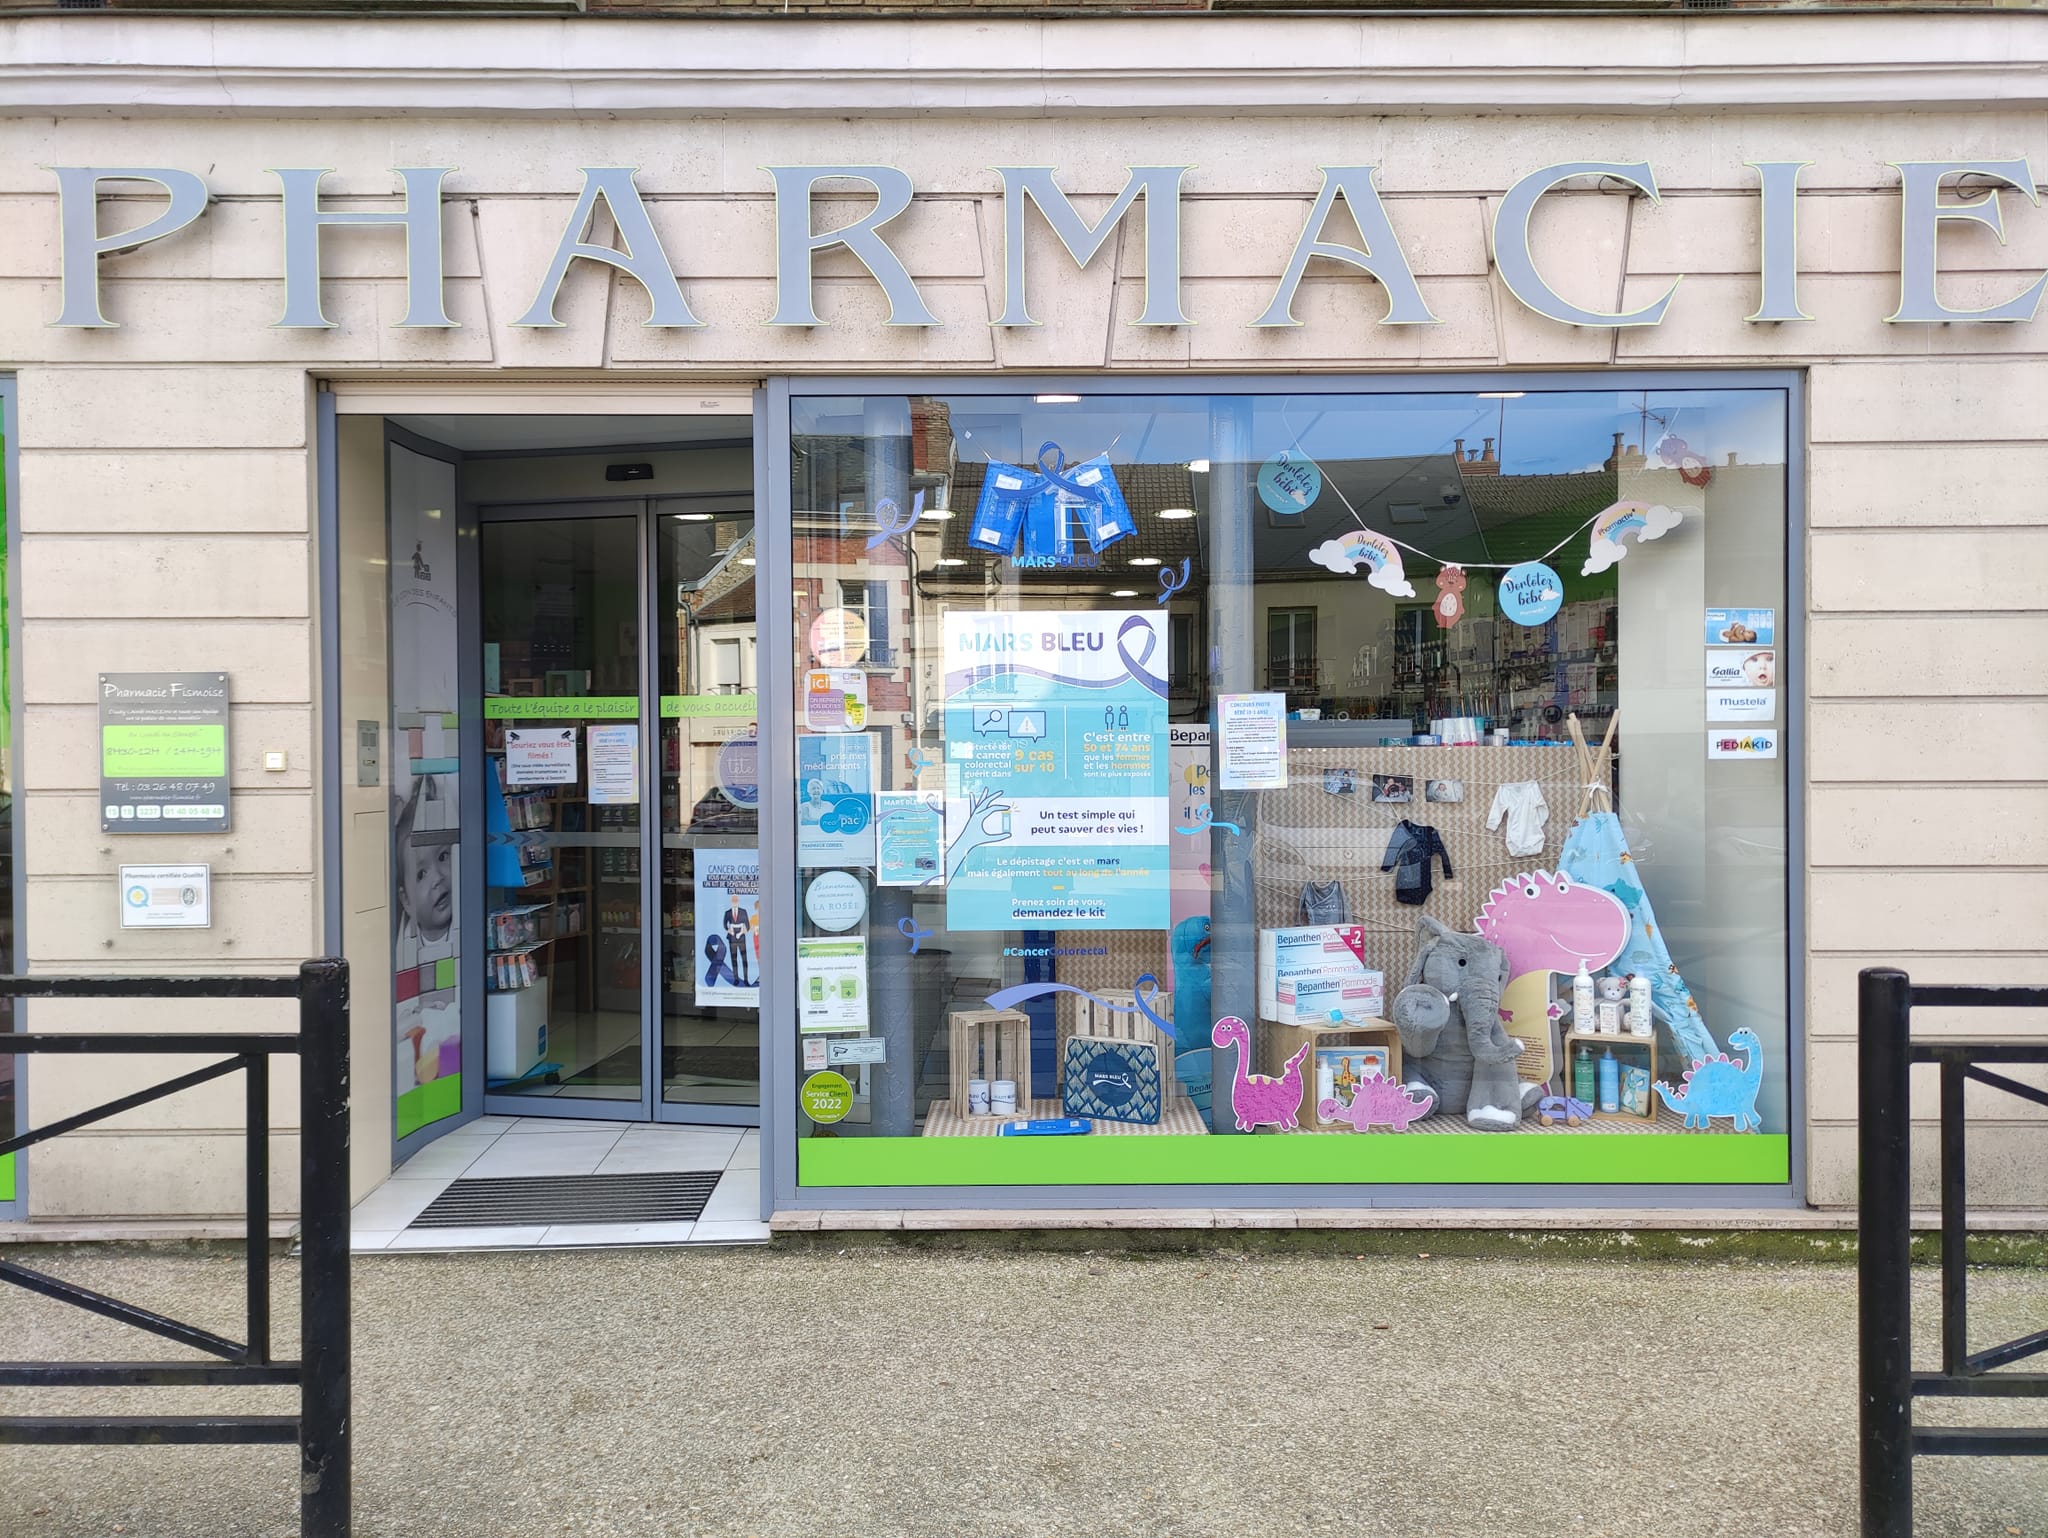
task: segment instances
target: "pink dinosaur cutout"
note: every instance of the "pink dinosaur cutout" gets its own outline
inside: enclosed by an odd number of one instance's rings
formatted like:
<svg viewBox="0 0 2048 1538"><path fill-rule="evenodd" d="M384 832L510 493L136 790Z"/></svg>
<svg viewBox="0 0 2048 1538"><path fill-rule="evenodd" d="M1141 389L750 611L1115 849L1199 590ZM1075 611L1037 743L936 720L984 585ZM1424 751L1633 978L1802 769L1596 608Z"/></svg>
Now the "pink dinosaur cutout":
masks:
<svg viewBox="0 0 2048 1538"><path fill-rule="evenodd" d="M1490 893L1474 927L1508 955L1510 978L1534 972L1575 973L1581 962L1596 972L1618 957L1629 936L1629 915L1618 900L1599 888L1577 885L1567 877L1541 870L1511 875Z"/></svg>
<svg viewBox="0 0 2048 1538"><path fill-rule="evenodd" d="M1317 1113L1324 1122L1349 1121L1356 1131L1363 1132L1376 1125L1389 1127L1396 1132L1405 1132L1410 1123L1429 1114L1435 1105L1434 1095L1427 1091L1413 1092L1405 1085L1376 1072L1357 1080L1349 1107L1334 1098L1322 1100Z"/></svg>
<svg viewBox="0 0 2048 1538"><path fill-rule="evenodd" d="M1306 1041L1287 1062L1281 1078L1247 1073L1250 1032L1245 1020L1230 1015L1217 1021L1212 1030L1212 1041L1217 1048L1234 1044L1237 1048L1235 1077L1232 1089L1232 1107L1238 1131L1248 1132L1258 1125L1273 1125L1289 1131L1297 1128L1303 1085L1301 1066L1310 1048Z"/></svg>

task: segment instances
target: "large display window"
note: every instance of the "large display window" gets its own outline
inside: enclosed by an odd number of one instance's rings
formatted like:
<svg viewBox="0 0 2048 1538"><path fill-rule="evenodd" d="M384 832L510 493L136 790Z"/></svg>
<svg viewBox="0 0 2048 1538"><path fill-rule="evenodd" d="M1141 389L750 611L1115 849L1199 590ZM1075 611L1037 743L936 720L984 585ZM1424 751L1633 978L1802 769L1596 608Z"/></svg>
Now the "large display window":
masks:
<svg viewBox="0 0 2048 1538"><path fill-rule="evenodd" d="M1787 575L1789 387L1521 386L1201 390L811 394L790 399L793 687L794 971L800 1185L1781 1184L1789 1180L1794 1102L1788 964L1787 731L1793 724Z"/></svg>

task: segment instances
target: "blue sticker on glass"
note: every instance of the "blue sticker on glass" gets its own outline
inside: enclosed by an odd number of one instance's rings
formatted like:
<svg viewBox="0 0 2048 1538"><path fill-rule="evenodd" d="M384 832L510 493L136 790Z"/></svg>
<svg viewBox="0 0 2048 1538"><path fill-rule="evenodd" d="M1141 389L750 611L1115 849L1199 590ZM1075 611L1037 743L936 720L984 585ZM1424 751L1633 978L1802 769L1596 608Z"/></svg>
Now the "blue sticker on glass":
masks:
<svg viewBox="0 0 2048 1538"><path fill-rule="evenodd" d="M1556 571L1541 562L1526 562L1508 569L1499 583L1499 601L1502 614L1513 623L1530 626L1546 623L1559 612L1563 598L1561 579Z"/></svg>
<svg viewBox="0 0 2048 1538"><path fill-rule="evenodd" d="M1262 464L1257 477L1258 494L1268 508L1279 514L1301 516L1320 497L1323 476L1312 461L1292 451L1284 450Z"/></svg>

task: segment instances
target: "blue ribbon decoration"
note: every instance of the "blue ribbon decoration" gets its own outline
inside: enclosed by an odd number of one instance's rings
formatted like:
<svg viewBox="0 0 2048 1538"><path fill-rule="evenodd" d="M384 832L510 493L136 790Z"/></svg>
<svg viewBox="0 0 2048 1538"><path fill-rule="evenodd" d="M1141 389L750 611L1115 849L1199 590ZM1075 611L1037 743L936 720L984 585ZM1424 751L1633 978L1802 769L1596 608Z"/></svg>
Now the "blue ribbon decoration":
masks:
<svg viewBox="0 0 2048 1538"><path fill-rule="evenodd" d="M1089 502L1099 501L1099 495L1093 487L1083 485L1065 475L1067 467L1063 452L1055 441L1048 440L1041 445L1036 462L1037 469L1045 481ZM1052 465L1046 462L1049 453L1052 457Z"/></svg>
<svg viewBox="0 0 2048 1538"><path fill-rule="evenodd" d="M871 551L889 539L909 531L919 520L923 511L926 492L921 489L915 493L909 514L905 516L895 499L887 497L879 498L875 511L879 532L867 540L865 548Z"/></svg>
<svg viewBox="0 0 2048 1538"><path fill-rule="evenodd" d="M1160 605L1166 605L1172 597L1188 585L1191 575L1191 558L1183 557L1177 578L1170 566L1162 566L1157 576L1161 590L1156 602Z"/></svg>
<svg viewBox="0 0 2048 1538"><path fill-rule="evenodd" d="M1064 992L1088 999L1100 1007L1115 1013L1138 1013L1143 1015L1172 1040L1174 1029L1172 1023L1161 1016L1152 1006L1162 991L1154 974L1147 973L1140 976L1134 985L1134 1005L1119 1004L1076 986L1055 982L1032 982L1005 988L986 996L985 1002L991 1009L1008 1010L1025 1001Z"/></svg>
<svg viewBox="0 0 2048 1538"><path fill-rule="evenodd" d="M932 766L936 761L916 746L907 750L906 761L914 774L921 774L926 769Z"/></svg>
<svg viewBox="0 0 2048 1538"><path fill-rule="evenodd" d="M1195 826L1175 828L1177 832L1184 835L1194 835L1217 828L1227 828L1233 835L1241 836L1244 830L1234 821L1215 819L1212 807L1206 803L1195 808L1192 814Z"/></svg>
<svg viewBox="0 0 2048 1538"><path fill-rule="evenodd" d="M899 930L909 942L909 955L918 955L921 940L933 937L936 931L919 927L911 916L906 916L897 921Z"/></svg>
<svg viewBox="0 0 2048 1538"><path fill-rule="evenodd" d="M1163 699L1168 696L1167 680L1146 670L1144 666L1158 646L1158 636L1143 614L1131 614L1118 629L1117 642L1119 656L1130 677ZM1141 633L1144 643L1134 654L1128 639L1133 632Z"/></svg>
<svg viewBox="0 0 2048 1538"><path fill-rule="evenodd" d="M728 963L728 951L722 936L708 935L704 943L704 953L708 963L704 976L704 982L707 987L718 986L722 980L735 987L747 987Z"/></svg>

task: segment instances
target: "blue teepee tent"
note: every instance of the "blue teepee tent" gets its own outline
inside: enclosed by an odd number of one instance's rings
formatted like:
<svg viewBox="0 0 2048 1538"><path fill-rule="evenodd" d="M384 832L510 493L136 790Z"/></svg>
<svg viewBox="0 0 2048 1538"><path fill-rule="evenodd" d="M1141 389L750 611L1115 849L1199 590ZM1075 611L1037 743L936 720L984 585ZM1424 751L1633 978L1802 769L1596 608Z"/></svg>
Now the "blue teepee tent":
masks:
<svg viewBox="0 0 2048 1538"><path fill-rule="evenodd" d="M1607 800L1605 765L1615 726L1612 719L1598 752L1587 751L1575 715L1570 722L1571 735L1587 771L1588 807L1566 835L1557 869L1577 884L1599 888L1614 896L1631 916L1629 939L1609 970L1646 976L1651 982L1653 1007L1681 1051L1694 1060L1716 1056L1720 1052L1671 956L1617 815L1611 810L1596 810L1597 803Z"/></svg>

